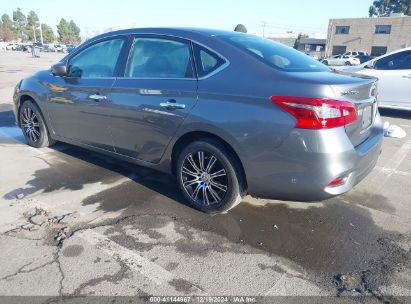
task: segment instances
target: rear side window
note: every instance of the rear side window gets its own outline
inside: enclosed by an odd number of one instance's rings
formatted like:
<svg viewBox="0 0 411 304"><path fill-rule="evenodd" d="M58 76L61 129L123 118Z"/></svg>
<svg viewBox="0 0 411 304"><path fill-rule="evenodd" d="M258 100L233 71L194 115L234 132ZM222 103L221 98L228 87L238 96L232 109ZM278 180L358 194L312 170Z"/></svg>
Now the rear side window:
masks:
<svg viewBox="0 0 411 304"><path fill-rule="evenodd" d="M268 65L279 70L289 72L316 72L329 71L329 68L307 55L294 49L268 39L262 38L255 36L243 34L234 34L229 36L222 36L222 39L235 46L258 59Z"/></svg>
<svg viewBox="0 0 411 304"><path fill-rule="evenodd" d="M203 77L208 75L212 73L218 69L227 62L219 56L213 52L205 48L198 45L194 45L195 58L198 77Z"/></svg>
<svg viewBox="0 0 411 304"><path fill-rule="evenodd" d="M117 39L107 40L91 45L70 59L68 66L68 76L71 77L100 78L105 77L113 77L116 65L124 42L124 38L119 38Z"/></svg>
<svg viewBox="0 0 411 304"><path fill-rule="evenodd" d="M190 47L188 42L179 41L165 38L136 38L134 41L131 53L129 57L126 69L125 77L140 78L193 78L193 72Z"/></svg>

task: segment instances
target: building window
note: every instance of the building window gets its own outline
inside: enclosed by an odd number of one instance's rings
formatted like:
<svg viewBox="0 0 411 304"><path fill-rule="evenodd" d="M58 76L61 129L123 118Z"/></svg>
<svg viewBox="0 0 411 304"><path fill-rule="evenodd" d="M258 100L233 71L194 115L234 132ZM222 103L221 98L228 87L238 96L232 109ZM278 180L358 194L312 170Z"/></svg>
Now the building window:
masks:
<svg viewBox="0 0 411 304"><path fill-rule="evenodd" d="M349 34L350 26L336 26L336 32L334 33L339 34Z"/></svg>
<svg viewBox="0 0 411 304"><path fill-rule="evenodd" d="M391 32L391 25L376 25L375 30L375 34L390 34Z"/></svg>
<svg viewBox="0 0 411 304"><path fill-rule="evenodd" d="M379 56L383 55L387 53L387 47L379 46L373 46L371 49L371 56Z"/></svg>

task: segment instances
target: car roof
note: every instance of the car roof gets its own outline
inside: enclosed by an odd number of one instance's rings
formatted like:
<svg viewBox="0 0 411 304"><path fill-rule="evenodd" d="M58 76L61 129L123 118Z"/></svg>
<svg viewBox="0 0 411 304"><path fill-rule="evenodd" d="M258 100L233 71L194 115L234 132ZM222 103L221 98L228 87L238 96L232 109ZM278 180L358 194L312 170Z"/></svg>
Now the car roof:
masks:
<svg viewBox="0 0 411 304"><path fill-rule="evenodd" d="M175 36L183 38L192 39L198 37L210 37L217 36L238 34L239 35L244 34L236 32L218 29L203 28L177 27L154 27L150 28L135 28L119 30L106 33L97 36L91 39L90 41L107 38L113 36L121 35L142 34L149 34L166 35Z"/></svg>

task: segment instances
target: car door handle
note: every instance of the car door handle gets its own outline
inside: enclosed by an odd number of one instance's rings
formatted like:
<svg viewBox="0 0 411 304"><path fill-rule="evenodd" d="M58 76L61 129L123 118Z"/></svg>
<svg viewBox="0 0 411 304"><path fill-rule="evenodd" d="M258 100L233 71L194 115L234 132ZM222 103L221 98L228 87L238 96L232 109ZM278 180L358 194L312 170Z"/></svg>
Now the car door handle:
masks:
<svg viewBox="0 0 411 304"><path fill-rule="evenodd" d="M164 107L168 109L185 109L185 104L176 103L176 101L174 100L169 100L169 101L161 103L160 104L161 107Z"/></svg>
<svg viewBox="0 0 411 304"><path fill-rule="evenodd" d="M97 101L102 100L106 100L107 98L106 96L97 94L91 94L93 95L89 95L89 98L94 100Z"/></svg>

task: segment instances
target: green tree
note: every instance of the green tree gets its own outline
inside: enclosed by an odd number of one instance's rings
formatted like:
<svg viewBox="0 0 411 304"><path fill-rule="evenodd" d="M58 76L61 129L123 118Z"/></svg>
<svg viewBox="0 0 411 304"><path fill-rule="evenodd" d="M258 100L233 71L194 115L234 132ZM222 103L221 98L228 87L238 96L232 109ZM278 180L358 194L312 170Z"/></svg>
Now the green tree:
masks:
<svg viewBox="0 0 411 304"><path fill-rule="evenodd" d="M300 33L299 34L295 42L294 43L293 49L294 47L294 49L298 49L301 39L308 38L308 35Z"/></svg>
<svg viewBox="0 0 411 304"><path fill-rule="evenodd" d="M30 11L27 16L26 34L28 38L28 40L35 41L39 41L40 39L39 19L38 15L34 12L34 11Z"/></svg>
<svg viewBox="0 0 411 304"><path fill-rule="evenodd" d="M73 20L72 19L69 23L66 19L62 18L57 26L58 31L59 39L61 42L66 44L71 43L76 44L80 42L80 38L79 33L80 35L80 30Z"/></svg>
<svg viewBox="0 0 411 304"><path fill-rule="evenodd" d="M77 43L80 42L80 29L72 19L69 24L69 26L71 33L73 36L73 37Z"/></svg>
<svg viewBox="0 0 411 304"><path fill-rule="evenodd" d="M51 43L55 41L56 39L55 35L52 29L49 25L45 24L41 24L42 33L43 35L43 39L44 43Z"/></svg>
<svg viewBox="0 0 411 304"><path fill-rule="evenodd" d="M23 39L21 40L26 40L27 38L26 33L26 29L27 21L26 17L19 7L16 11L13 11L13 19L15 31L17 35L17 37Z"/></svg>
<svg viewBox="0 0 411 304"><path fill-rule="evenodd" d="M37 14L32 10L28 13L27 18L27 25L31 26L35 25L39 22L39 18Z"/></svg>
<svg viewBox="0 0 411 304"><path fill-rule="evenodd" d="M0 19L0 40L5 41L11 41L15 39L14 28L14 27L13 23L8 14L3 14Z"/></svg>
<svg viewBox="0 0 411 304"><path fill-rule="evenodd" d="M8 29L12 31L13 31L14 28L13 23L11 19L8 14L3 14L1 18L2 24L2 28L4 29Z"/></svg>
<svg viewBox="0 0 411 304"><path fill-rule="evenodd" d="M403 13L406 15L411 16L411 0L375 0L369 9L369 15L370 17L377 16L388 16L392 13Z"/></svg>
<svg viewBox="0 0 411 304"><path fill-rule="evenodd" d="M67 19L62 18L57 26L57 31L59 36L59 40L64 43L65 43L65 41L69 35L69 23L65 20Z"/></svg>

